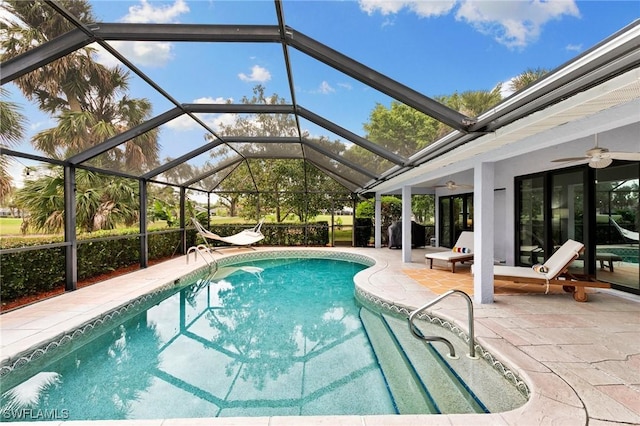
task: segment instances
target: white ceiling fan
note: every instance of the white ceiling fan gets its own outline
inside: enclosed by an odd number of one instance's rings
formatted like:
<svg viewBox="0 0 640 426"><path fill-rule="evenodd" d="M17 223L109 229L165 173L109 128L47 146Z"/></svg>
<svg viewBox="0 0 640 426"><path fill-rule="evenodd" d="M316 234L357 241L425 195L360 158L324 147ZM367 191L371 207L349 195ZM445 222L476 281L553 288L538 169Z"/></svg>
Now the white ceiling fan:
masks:
<svg viewBox="0 0 640 426"><path fill-rule="evenodd" d="M474 187L472 185L464 184L458 184L451 180L448 181L441 185L435 185L436 188L443 187L449 189L447 190L464 189L470 189Z"/></svg>
<svg viewBox="0 0 640 426"><path fill-rule="evenodd" d="M640 152L612 152L605 148L598 147L598 141L597 134L595 134L595 147L586 151L585 156L581 157L575 157L563 158L552 160L552 162L577 162L585 159L589 159L588 165L593 168L604 168L610 165L615 159L619 160L640 161Z"/></svg>

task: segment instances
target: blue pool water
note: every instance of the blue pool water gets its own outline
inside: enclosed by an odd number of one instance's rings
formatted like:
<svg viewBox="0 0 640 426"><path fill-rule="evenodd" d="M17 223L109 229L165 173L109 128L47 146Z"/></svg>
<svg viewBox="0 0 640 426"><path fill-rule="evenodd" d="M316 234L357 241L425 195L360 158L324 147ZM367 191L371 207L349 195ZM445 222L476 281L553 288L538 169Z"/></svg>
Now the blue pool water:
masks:
<svg viewBox="0 0 640 426"><path fill-rule="evenodd" d="M232 416L396 414L395 408L358 316L358 307L354 300L353 276L367 266L345 260L305 259L263 259L221 268L212 279L199 279L152 306L102 330L100 336L69 344L73 350L58 359L49 361L36 372L25 375L15 387L11 377L2 378L2 421L22 416L27 420L137 419Z"/></svg>
<svg viewBox="0 0 640 426"><path fill-rule="evenodd" d="M638 247L609 247L605 246L603 247L599 247L595 250L598 252L603 252L612 253L617 255L621 257L623 262L634 263L639 263L639 251Z"/></svg>

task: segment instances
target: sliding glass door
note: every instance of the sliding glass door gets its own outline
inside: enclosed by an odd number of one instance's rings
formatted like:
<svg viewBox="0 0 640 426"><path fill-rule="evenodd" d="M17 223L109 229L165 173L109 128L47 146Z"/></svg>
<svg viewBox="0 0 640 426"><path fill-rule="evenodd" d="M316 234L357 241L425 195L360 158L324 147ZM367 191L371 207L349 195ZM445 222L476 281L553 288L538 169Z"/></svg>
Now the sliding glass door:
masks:
<svg viewBox="0 0 640 426"><path fill-rule="evenodd" d="M640 216L639 191L640 178L639 177L640 165L636 164L620 165L597 170L596 196L596 275L598 279L612 283L636 293L640 293L639 245Z"/></svg>
<svg viewBox="0 0 640 426"><path fill-rule="evenodd" d="M439 246L446 247L452 248L460 235L464 231L473 231L473 193L460 194L439 198L439 213L440 217L439 236Z"/></svg>
<svg viewBox="0 0 640 426"><path fill-rule="evenodd" d="M569 239L585 243L585 250L582 256L571 265L574 273L587 275L612 284L612 287L640 294L639 248L640 210L640 163L617 163L602 169L593 169L583 166L516 178L516 238L516 265L529 266L543 262L561 245Z"/></svg>
<svg viewBox="0 0 640 426"><path fill-rule="evenodd" d="M519 179L517 183L518 193L518 217L516 221L519 231L517 234L518 239L516 244L519 254L516 258L516 264L520 266L531 266L535 264L544 262L545 232L545 220L546 214L544 196L544 184L545 180L543 176L537 176L535 177Z"/></svg>

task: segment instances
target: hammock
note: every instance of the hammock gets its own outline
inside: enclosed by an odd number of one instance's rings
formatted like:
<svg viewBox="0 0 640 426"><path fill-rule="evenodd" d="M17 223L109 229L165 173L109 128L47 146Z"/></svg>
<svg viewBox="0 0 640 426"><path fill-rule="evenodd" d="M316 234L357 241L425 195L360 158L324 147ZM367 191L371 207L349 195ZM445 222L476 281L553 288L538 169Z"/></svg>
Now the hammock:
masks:
<svg viewBox="0 0 640 426"><path fill-rule="evenodd" d="M215 240L227 243L228 244L236 246L248 246L257 242L265 238L265 237L260 230L264 219L261 220L254 228L241 231L239 233L224 237L225 236L220 236L205 229L196 218L191 218L199 234L207 245L208 240Z"/></svg>
<svg viewBox="0 0 640 426"><path fill-rule="evenodd" d="M616 221L611 217L609 219L624 238L637 242L640 240L640 234L637 232L631 231L627 229L620 227Z"/></svg>

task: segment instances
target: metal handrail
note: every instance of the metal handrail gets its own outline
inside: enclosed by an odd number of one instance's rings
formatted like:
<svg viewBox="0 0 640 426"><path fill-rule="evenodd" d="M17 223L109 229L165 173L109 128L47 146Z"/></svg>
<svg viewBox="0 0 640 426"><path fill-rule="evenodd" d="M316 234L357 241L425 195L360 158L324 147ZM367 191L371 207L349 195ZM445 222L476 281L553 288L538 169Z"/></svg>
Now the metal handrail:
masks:
<svg viewBox="0 0 640 426"><path fill-rule="evenodd" d="M200 244L196 246L191 246L187 251L186 260L189 264L189 257L192 252L194 253L194 261L197 261L197 256L199 252L203 259L209 267L213 263L217 271L218 264L216 260L211 253L211 251L208 247L203 244ZM201 253L208 253L211 259L211 263L207 260L205 256Z"/></svg>
<svg viewBox="0 0 640 426"><path fill-rule="evenodd" d="M454 347L448 339L440 336L424 336L413 322L417 315L426 309L436 304L445 298L456 293L461 294L467 302L468 310L469 338L469 357L473 359L477 359L475 352L474 327L473 314L473 304L469 295L462 291L453 289L448 291L442 295L410 313L408 321L410 332L416 337L426 341L436 341L444 343L448 346L450 354L449 355L450 358L456 358Z"/></svg>

